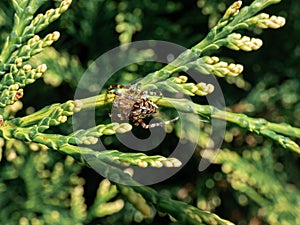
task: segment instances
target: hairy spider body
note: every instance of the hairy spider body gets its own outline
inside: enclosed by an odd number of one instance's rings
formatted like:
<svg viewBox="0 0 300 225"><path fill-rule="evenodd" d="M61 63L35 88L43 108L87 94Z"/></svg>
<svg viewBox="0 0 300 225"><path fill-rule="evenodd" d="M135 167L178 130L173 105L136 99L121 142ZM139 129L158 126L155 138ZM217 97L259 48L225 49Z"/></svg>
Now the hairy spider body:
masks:
<svg viewBox="0 0 300 225"><path fill-rule="evenodd" d="M139 125L145 129L147 129L168 124L178 119L178 117L172 120L156 123L148 125L143 120L144 118L149 117L158 112L158 106L153 102L143 95L161 95L160 93L141 91L141 84L138 84L136 89L131 86L119 85L111 85L108 90L109 93L115 94L115 98L113 102L113 106L117 112L110 115L113 119L122 121L127 120L133 121L134 125L139 126ZM119 92L115 89L122 91L124 92Z"/></svg>
<svg viewBox="0 0 300 225"><path fill-rule="evenodd" d="M143 97L139 99L133 104L133 107L129 115L129 120L133 121L137 121L134 124L138 126L139 124L144 128L150 128L143 121L143 119L150 116L158 111L158 106L150 100L147 98L143 98Z"/></svg>

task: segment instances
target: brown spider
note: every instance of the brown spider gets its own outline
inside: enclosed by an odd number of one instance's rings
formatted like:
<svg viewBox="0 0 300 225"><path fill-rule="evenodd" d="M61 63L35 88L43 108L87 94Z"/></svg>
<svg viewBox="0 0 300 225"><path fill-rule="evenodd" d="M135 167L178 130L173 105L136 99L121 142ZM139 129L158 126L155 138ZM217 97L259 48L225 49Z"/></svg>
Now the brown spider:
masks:
<svg viewBox="0 0 300 225"><path fill-rule="evenodd" d="M141 91L141 85L142 84L138 83L136 89L132 86L128 85L111 85L108 89L108 93L114 94L115 96L113 103L113 107L118 111L116 113L112 113L110 116L114 119L122 121L127 120L133 121L136 126L140 125L142 128L147 129L168 124L177 120L180 117L177 117L171 120L167 121L150 124L146 124L143 120L144 118L152 116L154 113L158 112L158 106L153 102L143 95L157 95L161 96L161 93ZM115 89L125 89L125 91L119 92Z"/></svg>

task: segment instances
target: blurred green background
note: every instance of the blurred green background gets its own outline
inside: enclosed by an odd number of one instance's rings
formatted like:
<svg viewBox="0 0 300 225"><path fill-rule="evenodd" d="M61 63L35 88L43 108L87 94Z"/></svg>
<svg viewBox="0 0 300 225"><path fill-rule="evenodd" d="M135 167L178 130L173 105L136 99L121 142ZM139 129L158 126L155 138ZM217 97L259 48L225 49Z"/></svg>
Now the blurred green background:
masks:
<svg viewBox="0 0 300 225"><path fill-rule="evenodd" d="M15 115L22 116L53 103L66 101L73 98L77 83L89 64L103 53L121 44L133 41L154 39L172 42L188 48L200 41L208 32L232 1L226 0L188 0L184 1L166 0L159 1L141 0L122 1L100 0L87 1L83 0L74 0L70 9L59 19L42 32L41 36L55 30L60 31L61 37L54 47L33 58L32 63L46 63L48 68L44 78L29 86L24 90L23 107ZM224 218L239 224L297 224L296 216L300 205L300 192L299 157L260 137L228 124L223 149L230 149L219 164L212 165L202 173L197 170L199 159L199 153L174 177L154 186L154 188L175 198L213 212ZM64 224L79 223L81 219L76 219L76 210L88 211L94 200L101 177L91 169L82 167L70 158L56 152L43 150L41 146L11 140L5 143L1 141L2 151L0 165L0 224ZM264 12L285 17L287 21L285 26L278 30L264 30L254 29L243 34L260 38L265 42L260 50L251 52L236 52L222 48L216 55L220 57L233 59L237 63L245 65L243 75L239 77L218 79L223 91L227 106L234 112L244 113L253 117L262 117L273 122L285 122L300 128L300 78L299 74L300 46L300 1L288 0L276 5L269 6ZM130 204L126 204L124 209L115 214L100 218L89 218L84 224L174 224L166 217L156 216L150 221L140 221L136 216L136 212ZM10 1L4 0L0 2L0 47L13 26L13 11ZM118 83L128 83L153 71L153 64L125 69L111 82ZM71 202L70 197L78 185L83 188L81 203L85 202L86 208L79 204L78 209L70 208ZM168 155L172 150L172 142L177 141L175 132L171 132L160 148L163 154ZM70 122L50 131L65 134L72 132ZM99 121L109 124L108 109L103 108L98 113ZM41 12L58 5L59 1L48 1L40 10ZM110 136L105 142L109 146L122 150ZM239 182L246 183L249 179L253 181L251 188L239 187ZM240 174L234 174L223 166L229 165ZM60 220L56 220L57 214L52 212L59 212ZM244 6L252 1L243 1Z"/></svg>

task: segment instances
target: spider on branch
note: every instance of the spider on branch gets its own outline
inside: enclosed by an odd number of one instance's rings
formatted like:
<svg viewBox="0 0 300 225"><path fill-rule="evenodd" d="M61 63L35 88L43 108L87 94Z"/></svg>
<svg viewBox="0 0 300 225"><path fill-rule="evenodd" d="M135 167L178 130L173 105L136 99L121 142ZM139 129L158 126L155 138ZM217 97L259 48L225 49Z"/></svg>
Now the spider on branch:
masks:
<svg viewBox="0 0 300 225"><path fill-rule="evenodd" d="M145 129L161 126L168 124L177 120L178 120L179 116L171 120L150 124L146 124L143 120L144 118L149 117L158 112L158 107L155 103L148 99L145 95L149 95L162 96L162 94L160 93L144 91L141 90L141 85L139 82L136 87L129 85L111 85L108 89L108 93L116 95L113 102L113 106L118 111L110 115L112 119L121 120L119 121L129 120L133 122L135 126L140 126Z"/></svg>

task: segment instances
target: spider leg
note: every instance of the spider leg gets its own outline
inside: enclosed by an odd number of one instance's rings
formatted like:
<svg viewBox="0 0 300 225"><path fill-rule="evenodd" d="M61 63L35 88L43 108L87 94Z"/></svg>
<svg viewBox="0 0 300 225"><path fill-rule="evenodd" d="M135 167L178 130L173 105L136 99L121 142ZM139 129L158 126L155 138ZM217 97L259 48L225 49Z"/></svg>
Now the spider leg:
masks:
<svg viewBox="0 0 300 225"><path fill-rule="evenodd" d="M141 90L142 86L142 85L141 83L137 83L136 90L136 94L138 95L142 95L157 96L163 96L161 92L155 91L146 91L148 90L143 91Z"/></svg>
<svg viewBox="0 0 300 225"><path fill-rule="evenodd" d="M139 100L135 97L130 95L129 95L117 92L113 92L113 94L117 95L117 96L125 98L131 100L135 102Z"/></svg>
<svg viewBox="0 0 300 225"><path fill-rule="evenodd" d="M141 88L141 84L139 83L136 90L133 86L129 85L120 85L118 84L110 85L107 91L108 93L118 95L123 97L130 96L135 96L137 97L130 98L130 97L127 99L136 100L141 96L140 93L141 93L140 88ZM129 89L123 94L122 94L116 90L114 89Z"/></svg>
<svg viewBox="0 0 300 225"><path fill-rule="evenodd" d="M179 119L179 117L176 117L176 118L166 121L159 122L157 123L150 124L149 123L148 128L151 128L165 125L169 124Z"/></svg>
<svg viewBox="0 0 300 225"><path fill-rule="evenodd" d="M148 125L144 123L145 122L141 119L138 119L136 123L135 122L135 126L136 124L141 126L142 128L147 129L156 127L161 126L172 123L173 122L179 119L179 117L177 117L175 118L167 121L157 122L159 123L148 124Z"/></svg>
<svg viewBox="0 0 300 225"><path fill-rule="evenodd" d="M143 95L153 96L157 96L162 97L163 95L161 92L157 91L150 91L144 90L146 91L143 91L142 90L141 95L145 96Z"/></svg>
<svg viewBox="0 0 300 225"><path fill-rule="evenodd" d="M144 118L149 117L158 111L158 106L146 97L143 97L143 95L162 96L162 92L146 91L142 91L142 83L138 83L132 86L130 85L120 85L116 84L109 87L107 93L114 94L115 96L113 104L115 110L113 114L109 114L111 118L115 118L121 121L127 119L134 122L134 125L139 126L139 124L142 128L147 129L168 124L177 120L178 120L179 116L171 120L167 121L150 124L147 125L143 120ZM126 89L123 91L118 91L118 89Z"/></svg>
<svg viewBox="0 0 300 225"><path fill-rule="evenodd" d="M136 126L140 125L141 127L145 129L149 129L149 125L147 125L140 117L140 120L139 118L135 124Z"/></svg>
<svg viewBox="0 0 300 225"><path fill-rule="evenodd" d="M124 85L114 84L112 85L110 85L108 89L108 91L115 89L128 89L132 86L128 85Z"/></svg>
<svg viewBox="0 0 300 225"><path fill-rule="evenodd" d="M137 95L141 95L142 91L141 90L142 84L141 83L137 83L136 90L135 91Z"/></svg>

